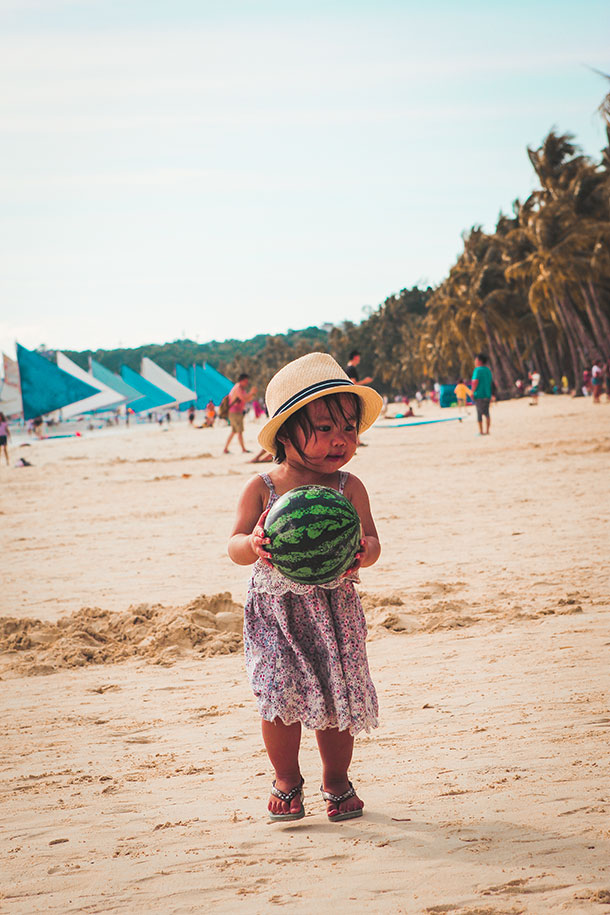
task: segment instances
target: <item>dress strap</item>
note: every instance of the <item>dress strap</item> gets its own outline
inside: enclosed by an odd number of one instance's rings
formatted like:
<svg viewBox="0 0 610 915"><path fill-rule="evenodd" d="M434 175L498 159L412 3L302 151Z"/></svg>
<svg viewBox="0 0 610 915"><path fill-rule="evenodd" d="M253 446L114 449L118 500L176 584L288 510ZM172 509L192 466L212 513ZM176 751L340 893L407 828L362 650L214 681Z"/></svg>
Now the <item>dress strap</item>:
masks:
<svg viewBox="0 0 610 915"><path fill-rule="evenodd" d="M274 485L270 477L267 473L261 473L260 476L267 486L270 492L273 497L277 496Z"/></svg>
<svg viewBox="0 0 610 915"><path fill-rule="evenodd" d="M343 494L345 486L349 477L349 472L345 471L339 471L339 494Z"/></svg>

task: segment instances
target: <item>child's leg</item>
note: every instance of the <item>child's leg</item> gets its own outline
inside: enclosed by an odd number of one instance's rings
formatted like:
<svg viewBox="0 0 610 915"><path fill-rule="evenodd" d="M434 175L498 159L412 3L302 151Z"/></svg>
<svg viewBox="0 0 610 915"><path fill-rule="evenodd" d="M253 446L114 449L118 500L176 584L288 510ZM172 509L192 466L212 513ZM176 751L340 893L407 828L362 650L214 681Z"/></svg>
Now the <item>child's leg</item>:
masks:
<svg viewBox="0 0 610 915"><path fill-rule="evenodd" d="M300 722L290 725L286 725L277 717L273 722L262 720L262 730L263 738L268 755L275 772L275 785L281 791L287 793L294 787L300 784L301 776L298 757L301 737L301 726ZM272 795L268 805L269 812L278 814L290 812L296 812L300 809L301 803L299 796L294 797L290 805Z"/></svg>
<svg viewBox="0 0 610 915"><path fill-rule="evenodd" d="M316 737L323 767L322 786L325 791L340 796L348 790L349 786L348 772L353 752L354 738L348 730L340 731L336 728L316 731ZM328 801L328 810L331 815L334 808L340 813L363 808L363 803L356 795L341 803L338 808L332 802Z"/></svg>

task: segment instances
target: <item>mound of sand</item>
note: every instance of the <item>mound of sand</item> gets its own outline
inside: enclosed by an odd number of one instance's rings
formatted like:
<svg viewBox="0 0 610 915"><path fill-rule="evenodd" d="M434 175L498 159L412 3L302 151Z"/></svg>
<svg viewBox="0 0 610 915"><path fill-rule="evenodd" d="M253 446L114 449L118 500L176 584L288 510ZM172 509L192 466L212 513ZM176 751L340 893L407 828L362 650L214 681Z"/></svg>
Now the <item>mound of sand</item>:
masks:
<svg viewBox="0 0 610 915"><path fill-rule="evenodd" d="M184 606L175 608L146 604L132 605L124 612L114 612L94 607L86 607L53 623L30 618L20 619L9 617L0 619L0 651L6 663L5 668L23 675L46 674L64 668L73 668L93 664L105 664L135 658L145 658L160 664L169 665L177 658L189 655L206 656L236 652L242 647L242 607L232 601L230 593L226 592L210 596L202 595Z"/></svg>
<svg viewBox="0 0 610 915"><path fill-rule="evenodd" d="M243 608L233 600L230 591L211 596L201 595L183 606L175 607L144 603L130 606L126 611L116 612L89 606L53 622L30 618L0 617L0 655L3 670L11 670L22 676L52 673L58 669L80 667L91 664L105 664L137 658L168 666L178 658L190 656L203 657L238 652L242 647ZM515 621L537 619L544 615L583 613L582 607L574 596L547 601L547 606L526 610L510 602L506 607L500 599L492 608L459 598L453 593L462 589L465 583L441 584L431 581L426 588L413 594L407 593L376 594L364 592L360 595L371 640L390 633L402 635L465 628L503 618ZM588 595L576 593L579 601Z"/></svg>

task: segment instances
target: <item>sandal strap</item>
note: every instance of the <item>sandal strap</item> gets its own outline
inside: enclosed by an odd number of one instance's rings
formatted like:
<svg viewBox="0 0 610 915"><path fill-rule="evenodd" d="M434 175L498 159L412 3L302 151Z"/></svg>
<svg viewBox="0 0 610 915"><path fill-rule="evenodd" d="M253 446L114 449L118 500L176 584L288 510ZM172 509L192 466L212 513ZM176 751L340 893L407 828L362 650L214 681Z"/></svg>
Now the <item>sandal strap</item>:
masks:
<svg viewBox="0 0 610 915"><path fill-rule="evenodd" d="M285 802L290 803L293 799L295 797L301 793L304 782L302 777L299 785L295 786L287 793L280 790L277 787L274 779L271 790L271 794L279 799L283 800Z"/></svg>
<svg viewBox="0 0 610 915"><path fill-rule="evenodd" d="M355 796L356 792L351 782L349 782L349 789L340 796L325 791L321 785L320 790L325 801L329 801L337 805Z"/></svg>

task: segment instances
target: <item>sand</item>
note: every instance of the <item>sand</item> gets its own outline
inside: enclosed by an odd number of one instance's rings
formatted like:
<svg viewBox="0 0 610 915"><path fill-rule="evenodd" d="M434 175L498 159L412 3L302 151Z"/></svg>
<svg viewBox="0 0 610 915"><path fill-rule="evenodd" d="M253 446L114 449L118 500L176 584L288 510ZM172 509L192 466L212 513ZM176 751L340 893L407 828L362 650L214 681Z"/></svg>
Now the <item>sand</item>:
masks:
<svg viewBox="0 0 610 915"><path fill-rule="evenodd" d="M0 909L9 912L265 912L283 904L287 911L415 913L610 913L609 610L607 459L610 452L610 405L546 396L533 408L525 400L495 405L491 437L477 437L475 419L402 429L379 422L349 466L368 486L383 545L380 562L362 573L361 592L370 627L369 660L380 698L381 727L357 740L352 776L366 805L362 820L331 825L319 794L319 762L312 734L303 738L306 819L290 825L268 824L265 809L271 776L243 666L240 614L249 570L231 565L225 551L237 494L253 469L240 454L221 456L225 429L195 430L178 423L163 433L155 425L11 447L11 459L27 455L31 468L0 467L3 562L0 635L2 800ZM447 415L426 405L425 419ZM254 424L245 433L254 449Z"/></svg>

